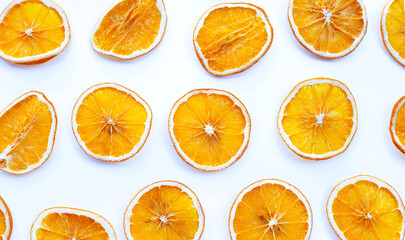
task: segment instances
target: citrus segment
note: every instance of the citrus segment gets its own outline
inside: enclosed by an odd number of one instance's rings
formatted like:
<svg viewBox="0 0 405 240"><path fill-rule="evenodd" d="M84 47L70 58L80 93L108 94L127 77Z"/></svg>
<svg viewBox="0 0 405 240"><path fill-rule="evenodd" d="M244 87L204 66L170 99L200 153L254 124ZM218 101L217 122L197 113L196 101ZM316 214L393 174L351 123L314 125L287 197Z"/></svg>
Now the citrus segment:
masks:
<svg viewBox="0 0 405 240"><path fill-rule="evenodd" d="M297 85L287 97L284 101L279 111L278 122L279 131L287 146L300 156L308 159L319 160L330 158L343 152L347 148L355 134L357 127L357 110L354 98L348 88L342 83L336 80L319 78L305 81Z"/></svg>
<svg viewBox="0 0 405 240"><path fill-rule="evenodd" d="M53 106L42 93L33 91L25 94L18 98L0 113L0 169L6 172L19 175L28 173L40 167L49 157L52 151L57 125L57 117Z"/></svg>
<svg viewBox="0 0 405 240"><path fill-rule="evenodd" d="M179 240L183 239L198 240L202 235L204 227L204 213L196 195L187 187L180 183L172 181L161 181L150 185L139 192L131 202L125 213L124 222L124 229L128 240L144 240L148 239L171 240Z"/></svg>
<svg viewBox="0 0 405 240"><path fill-rule="evenodd" d="M404 104L405 100L405 96L404 96L396 103L393 109L390 122L390 132L392 140L395 145L398 149L404 153L405 153L405 108Z"/></svg>
<svg viewBox="0 0 405 240"><path fill-rule="evenodd" d="M11 214L9 209L7 205L4 200L0 197L0 240L9 240L12 233L13 227L13 223Z"/></svg>
<svg viewBox="0 0 405 240"><path fill-rule="evenodd" d="M260 59L267 51L272 43L273 35L272 27L265 12L261 9L251 4L241 3L229 3L225 4L220 4L211 8L203 14L194 31L194 44L197 55L206 70L211 73L218 76L227 75L243 71L250 67Z"/></svg>
<svg viewBox="0 0 405 240"><path fill-rule="evenodd" d="M235 162L240 158L247 147L250 135L250 117L244 105L233 95L225 91L212 89L197 89L188 93L177 101L171 111L169 119L169 132L175 147L182 159L192 166L200 170L209 171L216 171L221 170L229 166Z"/></svg>
<svg viewBox="0 0 405 240"><path fill-rule="evenodd" d="M231 237L234 240L285 239L305 240L309 239L312 227L312 212L309 203L303 194L297 189L288 183L274 179L265 179L252 184L246 188L240 193L232 207L230 214L229 225Z"/></svg>
<svg viewBox="0 0 405 240"><path fill-rule="evenodd" d="M72 116L72 124L74 133L79 144L84 151L89 155L97 159L104 161L123 161L135 155L143 146L148 136L151 127L152 115L151 111L147 103L133 91L117 84L111 83L106 83L92 86L82 94L75 105Z"/></svg>
<svg viewBox="0 0 405 240"><path fill-rule="evenodd" d="M91 42L94 50L102 54L124 59L130 59L138 57L149 52L157 46L163 37L166 26L167 18L163 0L120 0L114 5L104 14L96 25L93 33Z"/></svg>

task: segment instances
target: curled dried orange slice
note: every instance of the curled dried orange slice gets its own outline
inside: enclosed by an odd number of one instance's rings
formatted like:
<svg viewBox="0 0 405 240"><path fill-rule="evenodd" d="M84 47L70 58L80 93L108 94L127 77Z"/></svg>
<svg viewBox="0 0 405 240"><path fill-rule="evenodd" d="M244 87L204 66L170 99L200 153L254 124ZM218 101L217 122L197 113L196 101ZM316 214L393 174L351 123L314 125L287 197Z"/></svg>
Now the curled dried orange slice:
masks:
<svg viewBox="0 0 405 240"><path fill-rule="evenodd" d="M9 173L19 175L28 173L38 168L45 163L51 154L54 143L57 126L57 117L53 105L42 93L33 91L25 94L18 98L7 107L0 113L0 169Z"/></svg>
<svg viewBox="0 0 405 240"><path fill-rule="evenodd" d="M268 50L271 45L273 38L273 29L264 10L254 5L245 3L228 3L216 5L205 12L199 21L194 31L194 35L193 39L196 53L200 61L205 69L212 74L218 76L223 76L244 71L256 63Z"/></svg>
<svg viewBox="0 0 405 240"><path fill-rule="evenodd" d="M169 132L175 147L178 153L183 160L194 168L205 171L217 171L225 169L237 161L243 154L247 147L249 141L251 124L250 117L245 107L242 102L229 92L213 89L196 89L188 93L176 102L171 111L169 118Z"/></svg>
<svg viewBox="0 0 405 240"><path fill-rule="evenodd" d="M404 96L396 103L393 109L390 122L390 126L389 128L392 140L395 145L401 152L405 153L405 105L404 107L405 100L405 96Z"/></svg>
<svg viewBox="0 0 405 240"><path fill-rule="evenodd" d="M295 36L300 43L308 50L321 57L328 58L338 58L343 57L355 50L365 36L367 28L367 19L365 6L361 0L324 0L320 1L302 0L290 0L288 15L289 22Z"/></svg>
<svg viewBox="0 0 405 240"><path fill-rule="evenodd" d="M103 83L89 88L78 99L74 107L72 115L72 127L76 138L81 148L90 156L103 161L114 162L124 161L134 156L142 148L148 137L152 121L152 112L148 105L141 97L131 90L115 83Z"/></svg>
<svg viewBox="0 0 405 240"><path fill-rule="evenodd" d="M134 198L129 205L125 213L124 220L124 228L126 236L128 240L147 240L151 239L168 240L182 240L180 239L196 240L200 239L204 230L205 218L201 205L196 195L186 185L173 181L161 181L152 184L141 190Z"/></svg>
<svg viewBox="0 0 405 240"><path fill-rule="evenodd" d="M357 240L361 239L374 240L403 239L405 230L404 219L404 206L400 197L393 187L383 181L371 176L360 175L344 181L335 187L330 196L327 205L327 212L330 224L340 239L345 240Z"/></svg>
<svg viewBox="0 0 405 240"><path fill-rule="evenodd" d="M283 239L308 240L310 236L312 228L312 211L308 201L302 193L295 187L283 181L275 179L266 179L257 182L250 185L241 192L235 201L230 212L229 225L231 237L232 240L257 240L266 239L270 240Z"/></svg>
<svg viewBox="0 0 405 240"><path fill-rule="evenodd" d="M9 240L12 233L13 227L13 223L11 213L7 205L4 200L0 197L0 239L3 240Z"/></svg>
<svg viewBox="0 0 405 240"><path fill-rule="evenodd" d="M159 44L163 37L165 31L167 20L166 12L163 0L120 0L111 7L99 20L94 29L91 41L94 50L101 54L123 59L132 59L143 55L151 51Z"/></svg>
<svg viewBox="0 0 405 240"><path fill-rule="evenodd" d="M116 234L110 223L100 215L85 210L63 207L57 207L55 208L51 208L46 210L41 213L33 224L31 230L31 240L117 240Z"/></svg>
<svg viewBox="0 0 405 240"><path fill-rule="evenodd" d="M7 7L0 16L0 57L11 62L23 64L36 64L45 62L51 59L63 51L69 43L70 37L70 29L67 17L64 12L60 7L50 0L15 0Z"/></svg>

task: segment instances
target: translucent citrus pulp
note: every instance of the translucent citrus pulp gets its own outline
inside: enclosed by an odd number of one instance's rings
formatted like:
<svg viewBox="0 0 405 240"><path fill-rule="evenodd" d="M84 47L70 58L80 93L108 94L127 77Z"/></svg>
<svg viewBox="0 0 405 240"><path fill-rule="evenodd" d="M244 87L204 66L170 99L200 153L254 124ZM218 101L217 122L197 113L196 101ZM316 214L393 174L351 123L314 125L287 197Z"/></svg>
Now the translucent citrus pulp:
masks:
<svg viewBox="0 0 405 240"><path fill-rule="evenodd" d="M57 208L50 208L41 213L33 224L31 231L31 240L116 240L117 238L114 230L109 222L99 215L85 210L59 207Z"/></svg>
<svg viewBox="0 0 405 240"><path fill-rule="evenodd" d="M384 9L382 16L381 25L381 29L384 43L387 49L392 56L401 64L405 67L405 7L404 0L390 0Z"/></svg>
<svg viewBox="0 0 405 240"><path fill-rule="evenodd" d="M206 70L212 74L219 76L227 75L243 71L255 64L268 50L273 40L273 30L265 11L251 4L243 3L227 3L225 4L220 4L211 8L203 14L194 31L194 44L197 55Z"/></svg>
<svg viewBox="0 0 405 240"><path fill-rule="evenodd" d="M231 238L233 240L254 240L263 239L274 240L281 239L308 240L310 236L312 228L312 212L309 203L303 194L297 189L288 183L274 179L266 179L257 182L249 186L242 191L237 198L231 209L229 223Z"/></svg>
<svg viewBox="0 0 405 240"><path fill-rule="evenodd" d="M0 113L0 169L6 172L19 175L28 173L40 167L49 157L52 151L57 125L57 117L53 105L42 93L33 91L25 94L18 98L7 107Z"/></svg>
<svg viewBox="0 0 405 240"><path fill-rule="evenodd" d="M91 41L94 50L102 54L123 59L130 59L138 57L149 52L157 46L161 40L165 31L167 19L165 8L162 0L120 0L115 4L104 14L96 25L94 29Z"/></svg>
<svg viewBox="0 0 405 240"><path fill-rule="evenodd" d="M91 87L83 93L75 104L72 115L72 123L73 131L80 146L87 154L97 159L104 161L123 161L135 155L142 147L146 141L151 127L152 117L152 113L147 103L141 97L131 90L117 84L111 83L105 83Z"/></svg>
<svg viewBox="0 0 405 240"><path fill-rule="evenodd" d="M319 56L327 58L337 58L342 57L350 53L359 45L365 34L367 29L367 19L365 7L361 0L290 0L288 15L289 22L294 34L298 40L306 49Z"/></svg>
<svg viewBox="0 0 405 240"><path fill-rule="evenodd" d="M150 185L139 192L131 202L126 210L124 220L124 229L128 240L147 240L151 239L168 240L181 240L185 239L192 240L196 240L200 239L203 232L205 220L204 214L200 203L196 195L185 185L174 181L161 181Z"/></svg>
<svg viewBox="0 0 405 240"><path fill-rule="evenodd" d="M9 209L7 205L4 200L0 197L0 240L9 240L12 233L13 224L12 219L12 217Z"/></svg>
<svg viewBox="0 0 405 240"><path fill-rule="evenodd" d="M405 108L404 104L405 100L405 96L404 96L396 103L393 109L391 117L390 126L390 131L391 137L393 142L399 150L405 153Z"/></svg>
<svg viewBox="0 0 405 240"><path fill-rule="evenodd" d="M279 131L284 141L290 149L302 157L309 159L318 160L327 159L337 155L346 150L354 136L357 128L357 109L354 98L348 88L342 83L336 80L320 78L305 81L297 85L290 93L284 101L280 109L278 117L278 125Z"/></svg>
<svg viewBox="0 0 405 240"><path fill-rule="evenodd" d="M70 30L68 21L66 16L62 9L53 2L49 0L16 0L7 7L0 16L0 57L8 61L24 64L34 64L44 62L56 56L66 48L70 39Z"/></svg>
<svg viewBox="0 0 405 240"><path fill-rule="evenodd" d="M196 89L188 93L177 101L171 111L169 118L169 132L176 150L184 161L195 168L206 171L218 171L230 166L240 158L244 152L249 142L251 121L248 112L242 103L233 95L225 91L212 89Z"/></svg>
<svg viewBox="0 0 405 240"><path fill-rule="evenodd" d="M390 185L376 178L368 176L356 176L356 177L346 180L339 184L332 192L328 200L327 209L328 217L331 225L341 240L356 240L360 239L375 240L383 239L386 240L403 239L404 235L404 207L399 195Z"/></svg>

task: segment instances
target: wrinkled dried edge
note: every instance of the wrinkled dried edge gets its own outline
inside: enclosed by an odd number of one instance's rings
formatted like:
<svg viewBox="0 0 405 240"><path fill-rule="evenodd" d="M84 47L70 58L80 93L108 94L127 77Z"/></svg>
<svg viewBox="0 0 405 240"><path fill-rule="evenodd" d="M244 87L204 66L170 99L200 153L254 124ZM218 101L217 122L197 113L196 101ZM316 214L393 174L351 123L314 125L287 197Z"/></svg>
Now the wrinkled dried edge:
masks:
<svg viewBox="0 0 405 240"><path fill-rule="evenodd" d="M394 107L392 112L390 124L390 128L389 128L392 140L395 145L401 152L405 153L405 147L401 142L398 137L396 133L396 128L398 111L399 111L405 102L405 96L398 100Z"/></svg>

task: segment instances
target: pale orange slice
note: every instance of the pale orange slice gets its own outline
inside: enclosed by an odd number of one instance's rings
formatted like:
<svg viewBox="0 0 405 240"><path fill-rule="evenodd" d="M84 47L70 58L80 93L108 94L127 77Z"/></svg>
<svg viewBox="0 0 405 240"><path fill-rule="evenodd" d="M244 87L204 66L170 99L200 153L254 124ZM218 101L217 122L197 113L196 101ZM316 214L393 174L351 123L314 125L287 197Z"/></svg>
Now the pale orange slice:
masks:
<svg viewBox="0 0 405 240"><path fill-rule="evenodd" d="M31 230L31 240L117 240L116 234L112 226L106 219L99 215L89 211L64 207L58 207L52 208L46 210L41 213L33 224Z"/></svg>
<svg viewBox="0 0 405 240"><path fill-rule="evenodd" d="M0 113L0 169L9 173L19 175L28 173L38 168L45 163L51 154L54 143L57 126L57 117L52 103L40 92L33 91L25 94L18 98L7 107Z"/></svg>
<svg viewBox="0 0 405 240"><path fill-rule="evenodd" d="M182 183L171 181L161 181L152 184L141 190L132 200L125 213L124 220L124 228L126 236L128 240L149 240L153 239L160 240L197 240L201 238L204 229L205 217L200 203L195 193Z"/></svg>
<svg viewBox="0 0 405 240"><path fill-rule="evenodd" d="M121 59L132 59L143 55L151 51L159 44L163 37L165 31L167 20L166 12L163 0L120 0L108 9L95 26L91 40L92 45L94 50L101 54L114 57Z"/></svg>
<svg viewBox="0 0 405 240"><path fill-rule="evenodd" d="M238 196L233 205L230 213L229 224L231 240L279 240L283 239L306 240L310 238L312 227L312 211L308 201L302 193L295 187L283 181L275 179L266 179L254 183L245 188Z"/></svg>
<svg viewBox="0 0 405 240"><path fill-rule="evenodd" d="M404 237L404 206L400 197L393 187L385 182L370 176L360 175L344 181L335 187L330 196L327 205L327 212L330 224L340 239L345 240L402 240Z"/></svg>
<svg viewBox="0 0 405 240"><path fill-rule="evenodd" d="M390 126L389 128L392 140L395 145L401 152L405 153L405 105L404 107L405 100L405 96L404 96L396 103L393 109L390 122Z"/></svg>
<svg viewBox="0 0 405 240"><path fill-rule="evenodd" d="M13 223L11 213L7 205L4 200L0 197L0 240L9 240L12 233L13 227Z"/></svg>
<svg viewBox="0 0 405 240"><path fill-rule="evenodd" d="M72 115L72 126L74 134L81 148L90 156L103 161L114 162L124 161L132 157L140 151L147 139L151 127L152 119L152 112L147 103L137 94L131 90L115 83L103 83L91 87L82 94L77 101L74 107Z"/></svg>
<svg viewBox="0 0 405 240"><path fill-rule="evenodd" d="M288 15L289 22L295 36L302 46L311 52L321 57L328 58L338 58L343 57L355 50L365 36L367 29L367 19L366 10L362 0L324 0L320 1L316 0L290 0Z"/></svg>
<svg viewBox="0 0 405 240"><path fill-rule="evenodd" d="M196 53L204 68L210 73L217 76L224 76L244 71L253 65L264 56L272 44L273 36L273 29L264 10L254 5L246 3L227 3L214 6L205 12L195 27L193 40Z"/></svg>
<svg viewBox="0 0 405 240"><path fill-rule="evenodd" d="M317 78L302 82L293 89L284 101L280 109L278 117L278 126L280 134L284 141L290 149L298 155L304 158L314 160L322 160L330 158L340 154L346 150L350 144L357 130L357 107L353 96L348 88L341 82L336 80L324 78Z"/></svg>
<svg viewBox="0 0 405 240"><path fill-rule="evenodd" d="M70 38L70 29L67 17L62 9L51 0L15 0L7 7L0 16L0 57L11 62L23 64L36 64L46 62L62 52L68 45Z"/></svg>
<svg viewBox="0 0 405 240"><path fill-rule="evenodd" d="M391 55L394 59L402 65L405 66L405 7L404 0L390 0L385 7L382 14L381 25L381 30L384 44Z"/></svg>
<svg viewBox="0 0 405 240"><path fill-rule="evenodd" d="M196 89L188 93L178 100L173 107L170 113L169 120L169 132L177 152L184 161L191 166L197 169L205 171L217 171L225 169L237 161L243 154L247 147L249 141L251 125L250 117L245 107L242 102L229 92L213 89Z"/></svg>

